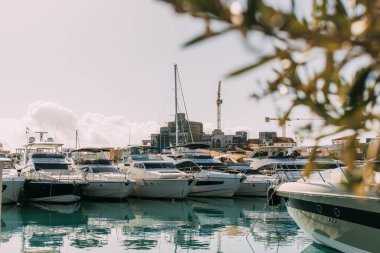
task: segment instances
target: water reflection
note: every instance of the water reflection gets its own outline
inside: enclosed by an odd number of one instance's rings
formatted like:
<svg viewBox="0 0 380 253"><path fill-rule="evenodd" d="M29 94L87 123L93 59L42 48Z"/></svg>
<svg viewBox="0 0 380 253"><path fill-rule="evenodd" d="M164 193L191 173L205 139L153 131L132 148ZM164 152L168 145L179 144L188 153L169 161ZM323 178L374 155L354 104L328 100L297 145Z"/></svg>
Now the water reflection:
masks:
<svg viewBox="0 0 380 253"><path fill-rule="evenodd" d="M97 249L113 252L129 251L170 252L179 252L184 251L201 252L322 252L306 236L295 224L287 213L284 205L277 208L267 208L265 199L240 198L236 199L212 199L195 198L185 201L133 200L121 203L85 202L69 205L44 205L2 206L1 233L0 249L18 249L23 252L36 251L63 252L79 252Z"/></svg>

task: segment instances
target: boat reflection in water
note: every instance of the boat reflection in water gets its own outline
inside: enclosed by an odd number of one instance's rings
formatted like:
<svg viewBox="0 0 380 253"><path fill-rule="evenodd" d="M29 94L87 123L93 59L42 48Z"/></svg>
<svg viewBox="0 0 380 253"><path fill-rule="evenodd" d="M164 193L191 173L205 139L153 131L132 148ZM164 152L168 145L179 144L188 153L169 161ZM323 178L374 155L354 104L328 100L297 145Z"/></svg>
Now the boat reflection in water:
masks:
<svg viewBox="0 0 380 253"><path fill-rule="evenodd" d="M104 252L142 251L149 252L253 252L313 252L317 249L302 231L295 224L287 213L285 207L267 208L265 199L240 198L234 199L216 199L192 198L186 201L145 200L133 199L126 202L115 203L103 202L84 202L67 205L29 204L21 207L13 206L3 206L0 250L6 252L29 252L44 251L53 252L85 252L98 250Z"/></svg>

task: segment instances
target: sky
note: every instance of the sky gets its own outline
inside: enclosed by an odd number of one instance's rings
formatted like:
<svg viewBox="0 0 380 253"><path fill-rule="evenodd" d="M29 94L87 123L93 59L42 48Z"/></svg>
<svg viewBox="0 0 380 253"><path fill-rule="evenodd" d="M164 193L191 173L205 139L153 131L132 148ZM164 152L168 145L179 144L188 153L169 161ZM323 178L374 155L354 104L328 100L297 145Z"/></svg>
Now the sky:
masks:
<svg viewBox="0 0 380 253"><path fill-rule="evenodd" d="M260 102L253 101L250 96L258 87L256 80L266 78L268 71L264 69L232 79L225 78L227 73L254 61L258 55L245 47L240 34L233 33L184 49L182 45L204 31L204 22L188 16L176 14L169 5L153 0L54 0L14 1L0 1L0 32L2 36L0 43L0 85L1 89L0 140L5 149L14 149L26 144L25 128L29 128L30 133L43 130L67 147L74 147L76 129L78 129L81 146L125 146L131 143L140 143L142 139L150 139L150 134L159 132L159 127L174 119L174 82L173 65L177 63L189 120L203 122L205 131L209 133L216 127L216 96L218 80L222 81L222 128L228 135L240 130L248 131L250 138L258 138L259 131L277 131L280 135L281 129L276 121L265 123L266 116L276 117L283 106L272 99L265 99ZM305 122L292 121L288 127L288 136L294 136L294 130ZM310 118L305 110L299 110L292 116Z"/></svg>

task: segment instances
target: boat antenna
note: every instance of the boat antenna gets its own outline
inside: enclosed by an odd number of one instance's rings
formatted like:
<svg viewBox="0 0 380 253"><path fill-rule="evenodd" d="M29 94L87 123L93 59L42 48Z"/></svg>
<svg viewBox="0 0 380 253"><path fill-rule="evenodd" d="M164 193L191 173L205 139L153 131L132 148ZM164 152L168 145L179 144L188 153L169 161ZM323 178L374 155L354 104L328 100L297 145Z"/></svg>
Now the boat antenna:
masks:
<svg viewBox="0 0 380 253"><path fill-rule="evenodd" d="M76 138L75 142L76 140L75 145L75 149L78 149L78 146L80 149L79 135L78 130L75 130L76 134Z"/></svg>
<svg viewBox="0 0 380 253"><path fill-rule="evenodd" d="M38 132L34 132L40 135L40 142L43 142L43 135L48 133L49 132L37 131Z"/></svg>
<svg viewBox="0 0 380 253"><path fill-rule="evenodd" d="M180 85L180 89L182 97L182 98L184 105L186 118L188 125L189 130L191 139L191 142L194 143L194 141L191 127L188 116L188 113L185 101L184 96L183 90L180 78L178 70L177 69L178 80Z"/></svg>
<svg viewBox="0 0 380 253"><path fill-rule="evenodd" d="M178 110L177 92L177 64L174 64L174 71L175 89L175 145L177 148L178 144L178 114L177 116Z"/></svg>

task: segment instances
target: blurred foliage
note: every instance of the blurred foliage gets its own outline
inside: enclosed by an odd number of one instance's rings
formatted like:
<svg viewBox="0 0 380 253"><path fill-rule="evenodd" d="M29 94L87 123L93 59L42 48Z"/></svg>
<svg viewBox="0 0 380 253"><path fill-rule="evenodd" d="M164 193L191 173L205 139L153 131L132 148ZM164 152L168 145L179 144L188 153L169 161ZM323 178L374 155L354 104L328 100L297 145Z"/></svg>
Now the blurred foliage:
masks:
<svg viewBox="0 0 380 253"><path fill-rule="evenodd" d="M275 1L251 0L239 1L217 0L161 0L172 5L176 12L191 15L196 18L205 20L205 32L187 42L184 46L190 46L233 31L240 33L248 47L254 49L257 60L230 73L229 77L240 75L264 65L273 67L273 74L270 80L263 84L257 82L260 92L251 95L255 98L261 98L268 95L281 94L288 96L292 103L279 123L284 124L295 107L302 105L321 118L325 126L332 126L331 131L320 134L317 140L337 133L350 132L350 139L345 151L344 162L353 170L355 166L355 139L361 134L375 129L379 127L380 106L379 60L380 46L380 0L301 0ZM258 35L270 42L272 48L269 53L263 54L262 43L255 44L251 39L253 35ZM370 158L377 157L377 154L370 154Z"/></svg>

